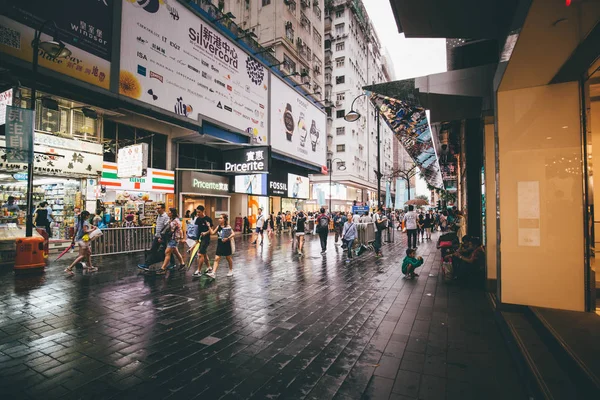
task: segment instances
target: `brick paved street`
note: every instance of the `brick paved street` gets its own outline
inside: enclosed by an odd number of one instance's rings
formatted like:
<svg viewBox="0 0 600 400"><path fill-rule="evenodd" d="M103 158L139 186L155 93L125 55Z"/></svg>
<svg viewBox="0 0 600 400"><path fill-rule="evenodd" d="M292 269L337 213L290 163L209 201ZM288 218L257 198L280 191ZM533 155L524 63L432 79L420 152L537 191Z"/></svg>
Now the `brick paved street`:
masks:
<svg viewBox="0 0 600 400"><path fill-rule="evenodd" d="M190 273L173 272L165 276L144 276L135 268L140 256L121 256L96 259L99 272L87 275L79 271L70 279L62 272L66 262L51 265L43 276L15 277L10 269L0 271L0 397L7 399L36 398L106 399L110 398L295 399L521 399L526 397L483 292L443 283L439 275L440 257L433 244L422 245L418 252L426 259L417 281L404 280L399 267L405 251L396 234L396 243L384 246L385 258L376 260L372 251L346 265L331 236L327 254L321 257L318 238L308 238L305 259L292 255L290 236L285 234L264 247L250 246L247 239L238 239L233 278L226 278L226 264L222 264L215 282L207 278L193 279ZM214 242L208 252L214 255Z"/></svg>

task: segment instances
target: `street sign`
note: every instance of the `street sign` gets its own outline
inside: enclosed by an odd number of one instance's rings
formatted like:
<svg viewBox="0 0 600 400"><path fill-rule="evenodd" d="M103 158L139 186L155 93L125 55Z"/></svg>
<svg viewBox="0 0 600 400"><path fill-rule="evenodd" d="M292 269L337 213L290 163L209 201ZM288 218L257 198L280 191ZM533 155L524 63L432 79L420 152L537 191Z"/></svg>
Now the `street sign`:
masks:
<svg viewBox="0 0 600 400"><path fill-rule="evenodd" d="M355 214L364 214L365 212L369 212L369 206L353 206L352 209L352 213Z"/></svg>
<svg viewBox="0 0 600 400"><path fill-rule="evenodd" d="M34 149L33 133L34 127L33 123L34 119L34 111L32 110L6 105L6 161L10 163L33 163Z"/></svg>

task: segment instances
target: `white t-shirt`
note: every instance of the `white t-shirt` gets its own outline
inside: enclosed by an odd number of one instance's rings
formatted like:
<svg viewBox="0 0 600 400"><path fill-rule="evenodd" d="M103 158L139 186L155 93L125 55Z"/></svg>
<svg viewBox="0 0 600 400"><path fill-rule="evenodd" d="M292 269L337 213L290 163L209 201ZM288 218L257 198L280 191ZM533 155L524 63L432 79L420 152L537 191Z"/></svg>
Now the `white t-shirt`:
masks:
<svg viewBox="0 0 600 400"><path fill-rule="evenodd" d="M264 216L263 214L259 214L257 217L256 226L258 228L263 228L264 224Z"/></svg>
<svg viewBox="0 0 600 400"><path fill-rule="evenodd" d="M417 215L414 211L410 211L405 214L403 221L405 222L405 226L407 230L417 229Z"/></svg>

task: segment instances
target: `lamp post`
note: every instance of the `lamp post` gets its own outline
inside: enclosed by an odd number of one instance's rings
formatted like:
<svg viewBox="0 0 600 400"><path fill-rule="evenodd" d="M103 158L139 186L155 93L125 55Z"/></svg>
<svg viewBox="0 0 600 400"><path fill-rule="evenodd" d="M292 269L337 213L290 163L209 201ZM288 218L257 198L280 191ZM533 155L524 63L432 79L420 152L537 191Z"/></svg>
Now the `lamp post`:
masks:
<svg viewBox="0 0 600 400"><path fill-rule="evenodd" d="M50 59L69 57L72 53L58 37L58 28L56 24L53 20L46 20L35 33L32 43L33 54L32 65L31 100L30 108L34 113L35 119L36 97L36 87L38 71L39 50L42 49ZM26 228L26 237L31 237L33 234L33 215L32 211L33 199L33 159L28 165L27 190L27 205ZM40 42L41 34L48 23L53 24L54 33L53 40Z"/></svg>
<svg viewBox="0 0 600 400"><path fill-rule="evenodd" d="M376 171L377 181L377 210L381 205L381 178L382 180L380 153L381 153L380 142L380 112L378 107L375 107L377 126L377 134L376 138L377 142L377 167ZM363 96L368 96L364 93L354 99L351 105L351 110L343 118L348 122L355 122L360 119L361 115L354 108L354 104L357 99Z"/></svg>
<svg viewBox="0 0 600 400"><path fill-rule="evenodd" d="M333 162L336 161L341 161L339 162L345 163L344 161L338 158L334 158L336 159L329 159L328 161L329 183L329 212L331 215L332 211L332 182ZM337 169L343 172L346 168L344 164L343 164Z"/></svg>

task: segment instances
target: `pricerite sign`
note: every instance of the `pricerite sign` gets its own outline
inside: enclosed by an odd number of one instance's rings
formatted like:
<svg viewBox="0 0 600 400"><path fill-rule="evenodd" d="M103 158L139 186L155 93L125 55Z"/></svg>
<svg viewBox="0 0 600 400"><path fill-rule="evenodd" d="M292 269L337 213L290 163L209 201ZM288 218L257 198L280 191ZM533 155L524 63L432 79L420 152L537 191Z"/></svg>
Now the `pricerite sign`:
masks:
<svg viewBox="0 0 600 400"><path fill-rule="evenodd" d="M233 174L245 174L268 173L270 169L270 148L267 146L259 146L257 147L249 147L224 151L222 152L225 172Z"/></svg>
<svg viewBox="0 0 600 400"><path fill-rule="evenodd" d="M263 65L183 5L175 0L130 1L123 1L122 10L121 56L120 61L119 94L144 102L180 116L195 120L204 119L226 124L234 130L250 136L252 144L268 145L268 119L267 114L269 82L269 73Z"/></svg>

